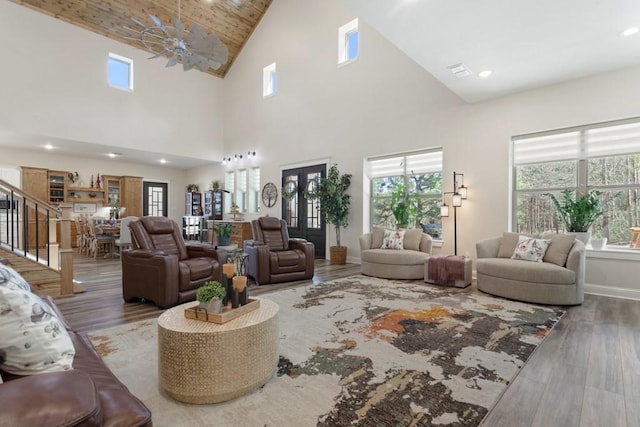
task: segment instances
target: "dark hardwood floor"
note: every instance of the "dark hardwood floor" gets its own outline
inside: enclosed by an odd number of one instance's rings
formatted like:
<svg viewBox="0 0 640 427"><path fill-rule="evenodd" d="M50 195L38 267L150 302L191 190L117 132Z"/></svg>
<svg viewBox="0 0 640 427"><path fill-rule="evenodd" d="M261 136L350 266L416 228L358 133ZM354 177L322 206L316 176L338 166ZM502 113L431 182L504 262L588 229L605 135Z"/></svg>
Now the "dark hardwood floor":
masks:
<svg viewBox="0 0 640 427"><path fill-rule="evenodd" d="M485 427L503 426L508 427L522 426L569 427L605 426L640 427L640 301L635 301L587 295L583 306L567 307L567 313L541 344L482 424ZM86 292L70 297L57 298L56 302L68 320L77 331L86 332L144 319L156 318L164 311L149 303L124 304L121 291L121 272L119 259L97 259L74 256L75 278L86 288ZM359 265L334 266L323 260L317 260L314 280L262 286L250 286L251 295L261 295L281 289L318 283L359 273ZM473 285L469 292L478 292Z"/></svg>

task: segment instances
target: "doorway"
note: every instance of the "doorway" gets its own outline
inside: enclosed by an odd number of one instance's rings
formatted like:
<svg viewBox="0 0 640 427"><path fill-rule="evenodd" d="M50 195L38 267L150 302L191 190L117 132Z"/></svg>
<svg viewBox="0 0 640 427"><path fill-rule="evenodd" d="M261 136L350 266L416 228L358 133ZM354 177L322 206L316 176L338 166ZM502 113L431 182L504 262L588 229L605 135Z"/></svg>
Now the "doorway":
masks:
<svg viewBox="0 0 640 427"><path fill-rule="evenodd" d="M294 238L303 238L315 244L315 257L324 259L326 255L326 226L324 217L321 213L319 201L308 199L303 194L310 182L326 177L326 164L285 170L282 171L282 188L284 189L282 197L282 218L287 222L289 235Z"/></svg>
<svg viewBox="0 0 640 427"><path fill-rule="evenodd" d="M149 182L145 181L143 184L143 216L168 216L168 196L167 198L168 187L168 183Z"/></svg>

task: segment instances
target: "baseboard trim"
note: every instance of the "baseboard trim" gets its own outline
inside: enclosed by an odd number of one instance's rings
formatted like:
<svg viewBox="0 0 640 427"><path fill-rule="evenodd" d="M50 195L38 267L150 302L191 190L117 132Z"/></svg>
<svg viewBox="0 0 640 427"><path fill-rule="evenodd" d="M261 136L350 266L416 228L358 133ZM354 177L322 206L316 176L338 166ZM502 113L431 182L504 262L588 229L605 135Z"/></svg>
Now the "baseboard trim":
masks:
<svg viewBox="0 0 640 427"><path fill-rule="evenodd" d="M611 297L635 300L640 300L640 290L634 289L616 287L599 285L595 284L584 284L584 292L588 294Z"/></svg>

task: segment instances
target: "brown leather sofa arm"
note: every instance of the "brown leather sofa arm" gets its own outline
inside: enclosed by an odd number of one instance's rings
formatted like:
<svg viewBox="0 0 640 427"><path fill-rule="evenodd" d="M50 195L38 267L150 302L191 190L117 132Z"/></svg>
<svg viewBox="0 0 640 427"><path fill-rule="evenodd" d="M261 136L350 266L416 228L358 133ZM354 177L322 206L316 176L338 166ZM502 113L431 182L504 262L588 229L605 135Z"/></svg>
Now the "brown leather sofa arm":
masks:
<svg viewBox="0 0 640 427"><path fill-rule="evenodd" d="M8 381L0 385L0 401L2 405L0 412L0 426L77 426L90 427L103 425L102 412L96 388L91 378L87 373L77 370L70 370L22 377Z"/></svg>
<svg viewBox="0 0 640 427"><path fill-rule="evenodd" d="M209 245L199 244L190 244L186 246L189 258L204 257L209 257L218 260L221 264L226 262L227 256L227 252L223 249L216 249Z"/></svg>
<svg viewBox="0 0 640 427"><path fill-rule="evenodd" d="M295 249L300 250L305 254L306 259L314 260L315 256L315 248L314 244L304 239L294 238L289 239L289 245L291 249ZM314 268L314 264L315 263L311 262L306 263L305 276L309 277L313 276Z"/></svg>
<svg viewBox="0 0 640 427"><path fill-rule="evenodd" d="M169 254L161 250L152 250L154 251L148 250L135 249L126 251L126 256L132 258L140 258L145 259L152 258L156 256L161 256L165 257Z"/></svg>
<svg viewBox="0 0 640 427"><path fill-rule="evenodd" d="M179 288L179 281L174 279L179 275L179 263L177 255L169 255L161 251L132 250L123 252L122 257L123 291L123 297L127 302L140 295L144 295L160 307L168 307L174 305L178 302Z"/></svg>

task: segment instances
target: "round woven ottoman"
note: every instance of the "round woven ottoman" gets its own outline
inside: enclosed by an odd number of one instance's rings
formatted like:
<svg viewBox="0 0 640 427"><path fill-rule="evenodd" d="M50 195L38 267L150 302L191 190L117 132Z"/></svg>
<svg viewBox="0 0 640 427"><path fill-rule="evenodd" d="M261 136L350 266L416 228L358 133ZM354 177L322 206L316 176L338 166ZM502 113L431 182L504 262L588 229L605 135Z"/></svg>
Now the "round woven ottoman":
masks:
<svg viewBox="0 0 640 427"><path fill-rule="evenodd" d="M197 305L196 301L177 306L163 313L158 319L159 371L160 386L171 397L182 402L200 404L221 402L235 398L248 393L264 384L277 370L279 334L278 329L278 305L268 299L260 298L260 308L222 324L218 324L185 318L184 309Z"/></svg>

